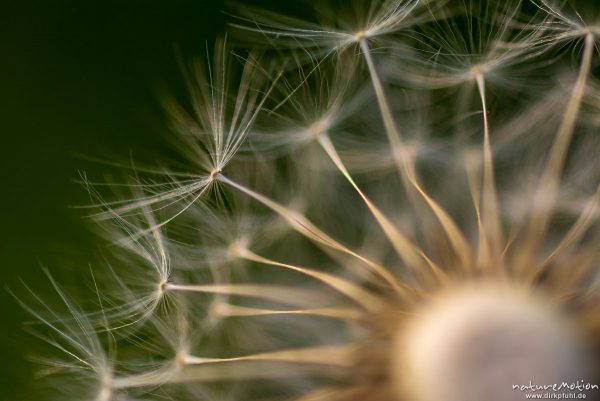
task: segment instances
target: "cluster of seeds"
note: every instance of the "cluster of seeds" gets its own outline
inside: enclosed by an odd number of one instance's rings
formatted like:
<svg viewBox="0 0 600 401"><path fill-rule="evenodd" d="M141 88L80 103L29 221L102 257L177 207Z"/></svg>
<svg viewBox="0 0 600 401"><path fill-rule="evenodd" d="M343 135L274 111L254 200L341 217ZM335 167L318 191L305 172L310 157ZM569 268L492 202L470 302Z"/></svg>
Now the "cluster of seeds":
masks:
<svg viewBox="0 0 600 401"><path fill-rule="evenodd" d="M173 130L169 135L182 158L132 167L129 181L111 184L111 196L86 179L86 187L97 202L92 216L111 245L104 250L106 270L94 266L92 300L77 302L50 278L68 315L42 300L23 303L47 327L38 331L58 352L44 362L57 399L107 401L113 400L504 401L524 399L523 384L583 383L589 399L600 396L600 390L591 388L600 367L600 218L600 83L597 73L600 32L600 5L593 1L537 0L372 0L320 4L312 20L302 20L240 5L232 14L229 34L211 49L213 63L197 62L184 68L189 87L188 102L164 101Z"/></svg>

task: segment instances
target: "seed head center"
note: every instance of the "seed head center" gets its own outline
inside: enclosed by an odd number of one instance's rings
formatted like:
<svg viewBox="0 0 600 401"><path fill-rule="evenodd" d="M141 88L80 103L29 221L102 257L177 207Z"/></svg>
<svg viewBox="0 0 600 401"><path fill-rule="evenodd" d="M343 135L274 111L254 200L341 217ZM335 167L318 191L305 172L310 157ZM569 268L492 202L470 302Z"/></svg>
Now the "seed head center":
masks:
<svg viewBox="0 0 600 401"><path fill-rule="evenodd" d="M420 311L415 321L410 323L397 338L394 349L394 382L399 396L416 401L436 401L442 399L449 401L502 401L522 399L523 393L514 390L512 385L522 385L530 382L547 384L580 381L587 373L581 339L574 331L569 321L543 301L527 292L493 286L480 286L471 288L457 289L442 296Z"/></svg>

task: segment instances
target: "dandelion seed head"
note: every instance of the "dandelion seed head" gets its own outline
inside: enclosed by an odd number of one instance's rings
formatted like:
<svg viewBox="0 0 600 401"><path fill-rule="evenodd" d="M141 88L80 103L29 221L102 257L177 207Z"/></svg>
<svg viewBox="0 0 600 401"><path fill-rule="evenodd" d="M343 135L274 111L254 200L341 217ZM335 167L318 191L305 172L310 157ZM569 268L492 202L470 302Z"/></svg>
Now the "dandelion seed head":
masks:
<svg viewBox="0 0 600 401"><path fill-rule="evenodd" d="M51 280L67 313L67 319L33 298L48 314L28 308L55 335L45 338L62 354L55 366L89 381L86 388L96 401L109 401L118 397L186 399L226 387L237 389L236 399L270 398L289 401L505 401L522 397L511 385L595 378L600 358L600 298L598 294L598 221L600 210L597 159L598 142L597 19L574 3L550 0L497 2L445 2L381 0L320 13L320 21L305 21L248 8L233 23L260 52L235 47L235 58L220 39L207 55L214 63L195 63L183 73L190 87L189 105L165 102L185 169L134 167L132 180L114 185L117 200L109 200L84 178L99 211L92 216L102 226L115 254L105 258L107 294L95 284L99 312L85 313Z"/></svg>

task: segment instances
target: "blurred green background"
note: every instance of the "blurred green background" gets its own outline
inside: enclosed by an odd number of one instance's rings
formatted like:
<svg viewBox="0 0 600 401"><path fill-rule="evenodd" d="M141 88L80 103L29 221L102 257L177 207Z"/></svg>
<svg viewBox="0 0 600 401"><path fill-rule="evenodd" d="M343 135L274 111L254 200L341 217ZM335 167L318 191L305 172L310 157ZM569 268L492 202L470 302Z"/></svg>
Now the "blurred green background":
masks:
<svg viewBox="0 0 600 401"><path fill-rule="evenodd" d="M183 57L202 56L216 35L224 31L226 19L222 0L110 0L96 1L62 0L52 1L6 0L0 13L0 103L0 164L1 194L0 275L0 400L29 400L34 365L27 359L41 343L23 330L22 323L30 318L5 289L9 288L18 294L25 292L20 280L35 288L50 288L41 268L42 264L58 276L79 269L86 274L96 246L95 240L82 217L85 212L71 207L91 202L81 186L75 182L81 169L98 180L107 166L80 159L77 154L97 156L110 160L112 155L125 156L141 151L159 154L165 143L161 138L164 123L158 99L161 92L180 93L184 91L177 55L181 53ZM278 5L276 1L243 1L260 6ZM277 6L302 8L307 4L297 1Z"/></svg>

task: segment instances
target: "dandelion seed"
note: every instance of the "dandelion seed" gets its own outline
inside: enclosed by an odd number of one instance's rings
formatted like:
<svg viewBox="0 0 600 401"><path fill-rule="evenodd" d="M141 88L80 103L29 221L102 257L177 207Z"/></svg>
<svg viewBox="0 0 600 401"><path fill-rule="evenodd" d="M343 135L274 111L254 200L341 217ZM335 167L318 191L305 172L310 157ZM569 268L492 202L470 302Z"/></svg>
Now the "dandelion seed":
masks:
<svg viewBox="0 0 600 401"><path fill-rule="evenodd" d="M236 28L255 33L268 37L275 46L286 48L316 48L319 55L319 48L324 55L328 55L340 52L363 41L379 38L402 30L427 20L430 16L427 7L429 1L417 0L405 0L399 1L378 0L368 3L354 2L349 9L345 9L347 16L339 14L345 10L329 8L324 2L321 14L325 20L319 23L312 23L246 7L240 9L241 16L237 18L242 22L231 24Z"/></svg>
<svg viewBox="0 0 600 401"><path fill-rule="evenodd" d="M101 205L110 209L93 216L99 220L111 218L115 215L124 216L137 213L147 207L153 212L166 208L175 207L175 212L169 217L149 228L149 230L160 228L179 216L204 197L215 185L217 176L229 163L239 150L276 80L265 93L261 93L261 78L253 54L246 60L238 84L236 97L230 98L229 86L233 76L227 74L231 68L230 57L224 41L218 41L215 46L214 67L205 72L200 62L195 64L193 72L187 77L191 90L190 96L193 109L192 116L174 102L169 102L166 107L172 118L174 130L177 134L177 144L197 170L192 174L185 176L186 180L179 180L181 174L166 172L166 177L171 179L171 185L140 185L135 198L127 201L120 201L115 205L101 201ZM141 231L138 235L143 235L149 231ZM151 194L146 196L145 190Z"/></svg>

